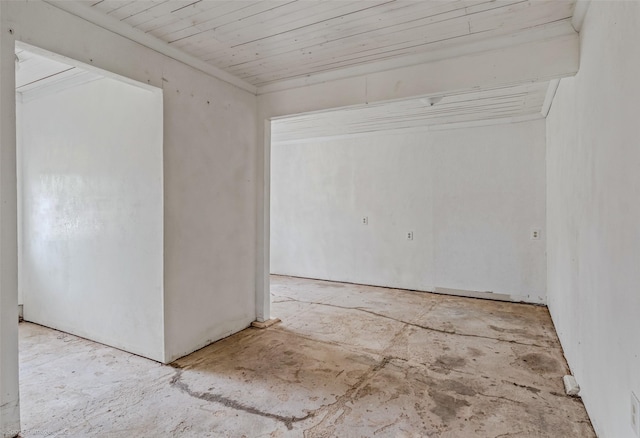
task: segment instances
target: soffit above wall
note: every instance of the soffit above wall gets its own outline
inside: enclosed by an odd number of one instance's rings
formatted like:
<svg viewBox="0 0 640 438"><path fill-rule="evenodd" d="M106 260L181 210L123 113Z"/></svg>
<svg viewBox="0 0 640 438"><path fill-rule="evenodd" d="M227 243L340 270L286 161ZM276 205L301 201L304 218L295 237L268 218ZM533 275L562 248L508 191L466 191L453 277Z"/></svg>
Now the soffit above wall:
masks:
<svg viewBox="0 0 640 438"><path fill-rule="evenodd" d="M299 142L304 140L394 131L447 129L540 119L544 118L544 105L549 88L549 82L537 82L527 84L439 96L434 96L356 106L348 108L301 115L273 120L271 130L273 143Z"/></svg>
<svg viewBox="0 0 640 438"><path fill-rule="evenodd" d="M482 46L482 50L521 42L522 35L536 39L574 32L571 23L575 0L275 0L254 1L250 0L213 1L209 0L80 0L75 2L54 2L66 9L72 3L135 31L152 37L198 60L239 78L245 83L260 87L331 73L333 78L353 74L354 68L361 74L395 66L425 62L429 55L437 52L439 58L459 55L461 47L477 47L479 42L492 42Z"/></svg>

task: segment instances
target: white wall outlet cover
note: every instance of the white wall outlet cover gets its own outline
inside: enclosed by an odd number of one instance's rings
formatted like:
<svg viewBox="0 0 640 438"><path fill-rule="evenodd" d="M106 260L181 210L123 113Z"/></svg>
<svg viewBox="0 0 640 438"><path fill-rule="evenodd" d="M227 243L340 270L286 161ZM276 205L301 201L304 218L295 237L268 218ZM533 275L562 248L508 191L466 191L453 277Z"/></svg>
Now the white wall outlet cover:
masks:
<svg viewBox="0 0 640 438"><path fill-rule="evenodd" d="M412 231L408 231L410 232L407 232L407 240L412 240L414 239L414 235Z"/></svg>
<svg viewBox="0 0 640 438"><path fill-rule="evenodd" d="M531 232L530 236L531 240L540 240L541 236L541 230L536 228L535 228L531 230Z"/></svg>
<svg viewBox="0 0 640 438"><path fill-rule="evenodd" d="M640 437L640 401L633 391L631 394L631 425L636 435Z"/></svg>
<svg viewBox="0 0 640 438"><path fill-rule="evenodd" d="M368 223L368 218L367 216L363 216L362 220L362 224L365 225L369 224Z"/></svg>

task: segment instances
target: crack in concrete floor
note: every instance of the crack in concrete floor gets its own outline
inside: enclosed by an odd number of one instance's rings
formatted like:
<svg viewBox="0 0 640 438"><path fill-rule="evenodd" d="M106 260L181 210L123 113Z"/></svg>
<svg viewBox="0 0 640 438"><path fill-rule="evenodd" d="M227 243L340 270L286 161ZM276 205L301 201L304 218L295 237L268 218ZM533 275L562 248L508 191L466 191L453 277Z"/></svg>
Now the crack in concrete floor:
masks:
<svg viewBox="0 0 640 438"><path fill-rule="evenodd" d="M314 416L314 412L310 412L306 415L302 417L288 417L266 412L254 407L245 405L245 404L222 395L208 392L200 392L194 391L185 383L181 381L183 369L178 368L170 381L170 385L174 386L191 397L210 402L217 403L229 408L255 415L276 420L283 423L289 431L293 429L293 424L299 422L304 421Z"/></svg>
<svg viewBox="0 0 640 438"><path fill-rule="evenodd" d="M549 347L534 343L527 343L514 340L505 339L481 335L445 330L406 321L382 314L360 307L342 306L329 303L318 302L295 299L284 295L276 295L287 298L286 302L299 302L314 305L326 306L340 309L361 311L372 315L401 323L407 325L426 330L452 335L476 338L487 339L514 344L541 348L545 348Z"/></svg>
<svg viewBox="0 0 640 438"><path fill-rule="evenodd" d="M173 369L69 335L56 339L59 333L25 323L22 329L28 340L21 363L21 389L25 403L24 415L26 430L45 430L77 436L119 437L125 434L142 437L173 436L185 437L222 436L290 437L423 436L444 438L474 436L482 437L533 436L594 437L581 401L561 395L564 367L559 345L553 338L547 313L540 309L465 300L446 300L417 294L393 293L388 300L385 289L353 285L314 289L314 282L282 278L273 279L275 312L283 312L283 322L266 330L248 329L177 361ZM499 325L520 330L495 338L490 328L496 319L491 312L498 314ZM420 324L428 316L438 327ZM528 343L530 339L541 339L549 346ZM386 314L391 303L395 317ZM347 300L334 305L326 300ZM502 336L513 336L516 342L510 342Z"/></svg>

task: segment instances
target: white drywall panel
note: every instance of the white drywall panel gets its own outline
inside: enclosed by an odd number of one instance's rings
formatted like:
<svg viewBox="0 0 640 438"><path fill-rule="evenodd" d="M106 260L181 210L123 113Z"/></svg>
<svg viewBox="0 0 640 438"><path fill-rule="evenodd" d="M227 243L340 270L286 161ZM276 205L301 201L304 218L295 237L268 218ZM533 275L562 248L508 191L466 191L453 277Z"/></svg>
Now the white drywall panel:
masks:
<svg viewBox="0 0 640 438"><path fill-rule="evenodd" d="M544 121L444 131L361 136L323 141L309 141L271 145L271 269L273 273L429 291L441 288L509 294L512 299L538 303L545 303L545 252L544 235L545 205L545 152ZM531 229L543 230L541 240L530 240ZM413 232L413 240L406 239L409 232ZM361 223L365 216L369 224Z"/></svg>
<svg viewBox="0 0 640 438"><path fill-rule="evenodd" d="M23 125L22 114L22 95L16 92L16 164L17 188L17 218L18 268L18 273L20 273L22 269L21 265L22 241L22 186L22 175L21 168L17 164L21 162L22 158L22 129ZM18 304L21 305L24 303L22 285L19 276L18 277Z"/></svg>
<svg viewBox="0 0 640 438"><path fill-rule="evenodd" d="M0 431L12 431L19 421L17 359L17 277L16 206L14 82L14 41L18 40L91 66L164 89L164 141L163 150L164 184L164 273L165 361L169 361L247 326L255 319L256 167L256 96L185 65L175 60L42 2L0 2L0 102L0 135L2 139L0 154L0 177L3 181L0 217L0 254L2 258L2 274L0 278L0 342L0 374L1 392ZM218 172L206 167L216 162Z"/></svg>
<svg viewBox="0 0 640 438"><path fill-rule="evenodd" d="M303 78L281 88L277 84L261 87L258 91L258 147L256 161L257 201L256 205L257 227L256 277L255 288L258 319L268 319L270 315L269 293L268 289L270 265L269 255L270 167L270 146L268 122L273 118L343 107L428 95L439 96L466 90L474 90L548 80L575 74L579 65L579 40L577 34L563 34L530 42L516 41L510 47L498 46L474 53L462 52L460 56L444 59L435 58L428 62L367 74L360 72L355 76L341 79L329 78L318 82L316 78Z"/></svg>
<svg viewBox="0 0 640 438"><path fill-rule="evenodd" d="M256 224L255 219L256 185L255 181L256 121L255 96L203 75L194 76L192 69L165 73L165 237L165 290L169 291L165 301L167 359L172 360L247 327L256 319L255 292L255 276Z"/></svg>
<svg viewBox="0 0 640 438"><path fill-rule="evenodd" d="M160 361L164 359L163 300L163 197L162 166L162 94L106 78L24 102L22 109L21 175L22 189L22 241L19 278L24 297L24 319L100 342Z"/></svg>
<svg viewBox="0 0 640 438"><path fill-rule="evenodd" d="M640 333L640 302L638 261L640 257L640 159L638 115L640 111L640 2L605 2L593 1L589 7L581 32L581 66L577 77L561 81L547 121L548 276L549 307L569 364L581 388L581 395L597 433L600 437L635 438L631 425L631 392L640 393L640 347L636 334Z"/></svg>

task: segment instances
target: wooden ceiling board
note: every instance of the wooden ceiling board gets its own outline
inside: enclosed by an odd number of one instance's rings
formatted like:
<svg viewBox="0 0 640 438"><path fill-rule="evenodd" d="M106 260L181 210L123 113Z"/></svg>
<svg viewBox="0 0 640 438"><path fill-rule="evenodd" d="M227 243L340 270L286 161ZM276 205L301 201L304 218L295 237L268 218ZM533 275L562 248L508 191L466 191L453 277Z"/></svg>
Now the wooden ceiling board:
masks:
<svg viewBox="0 0 640 438"><path fill-rule="evenodd" d="M114 10L108 13L111 16L120 20L124 20L151 8L151 7L159 5L166 2L166 0L152 0L150 1L133 1L128 4Z"/></svg>
<svg viewBox="0 0 640 438"><path fill-rule="evenodd" d="M495 18L480 17L477 23L466 16L462 16L436 22L430 25L405 27L390 34L378 30L368 32L366 45L353 41L349 37L328 41L317 50L299 53L295 55L303 61L298 64L291 64L288 60L293 56L292 52L242 64L228 67L228 71L248 81L259 85L272 81L301 76L311 71L318 72L387 59L391 57L406 56L457 44L468 43L484 38L508 35L519 29L527 29L538 26L549 24L546 12L533 7L525 17L498 14ZM565 4L559 4L554 7L558 12L559 20L570 21L571 15L570 7Z"/></svg>
<svg viewBox="0 0 640 438"><path fill-rule="evenodd" d="M186 53L223 70L256 86L261 86L355 66L373 65L387 60L420 55L431 51L457 47L490 38L506 38L533 28L544 28L558 22L571 20L576 0L267 0L173 0L131 1L103 0L88 4L92 8L157 38Z"/></svg>

